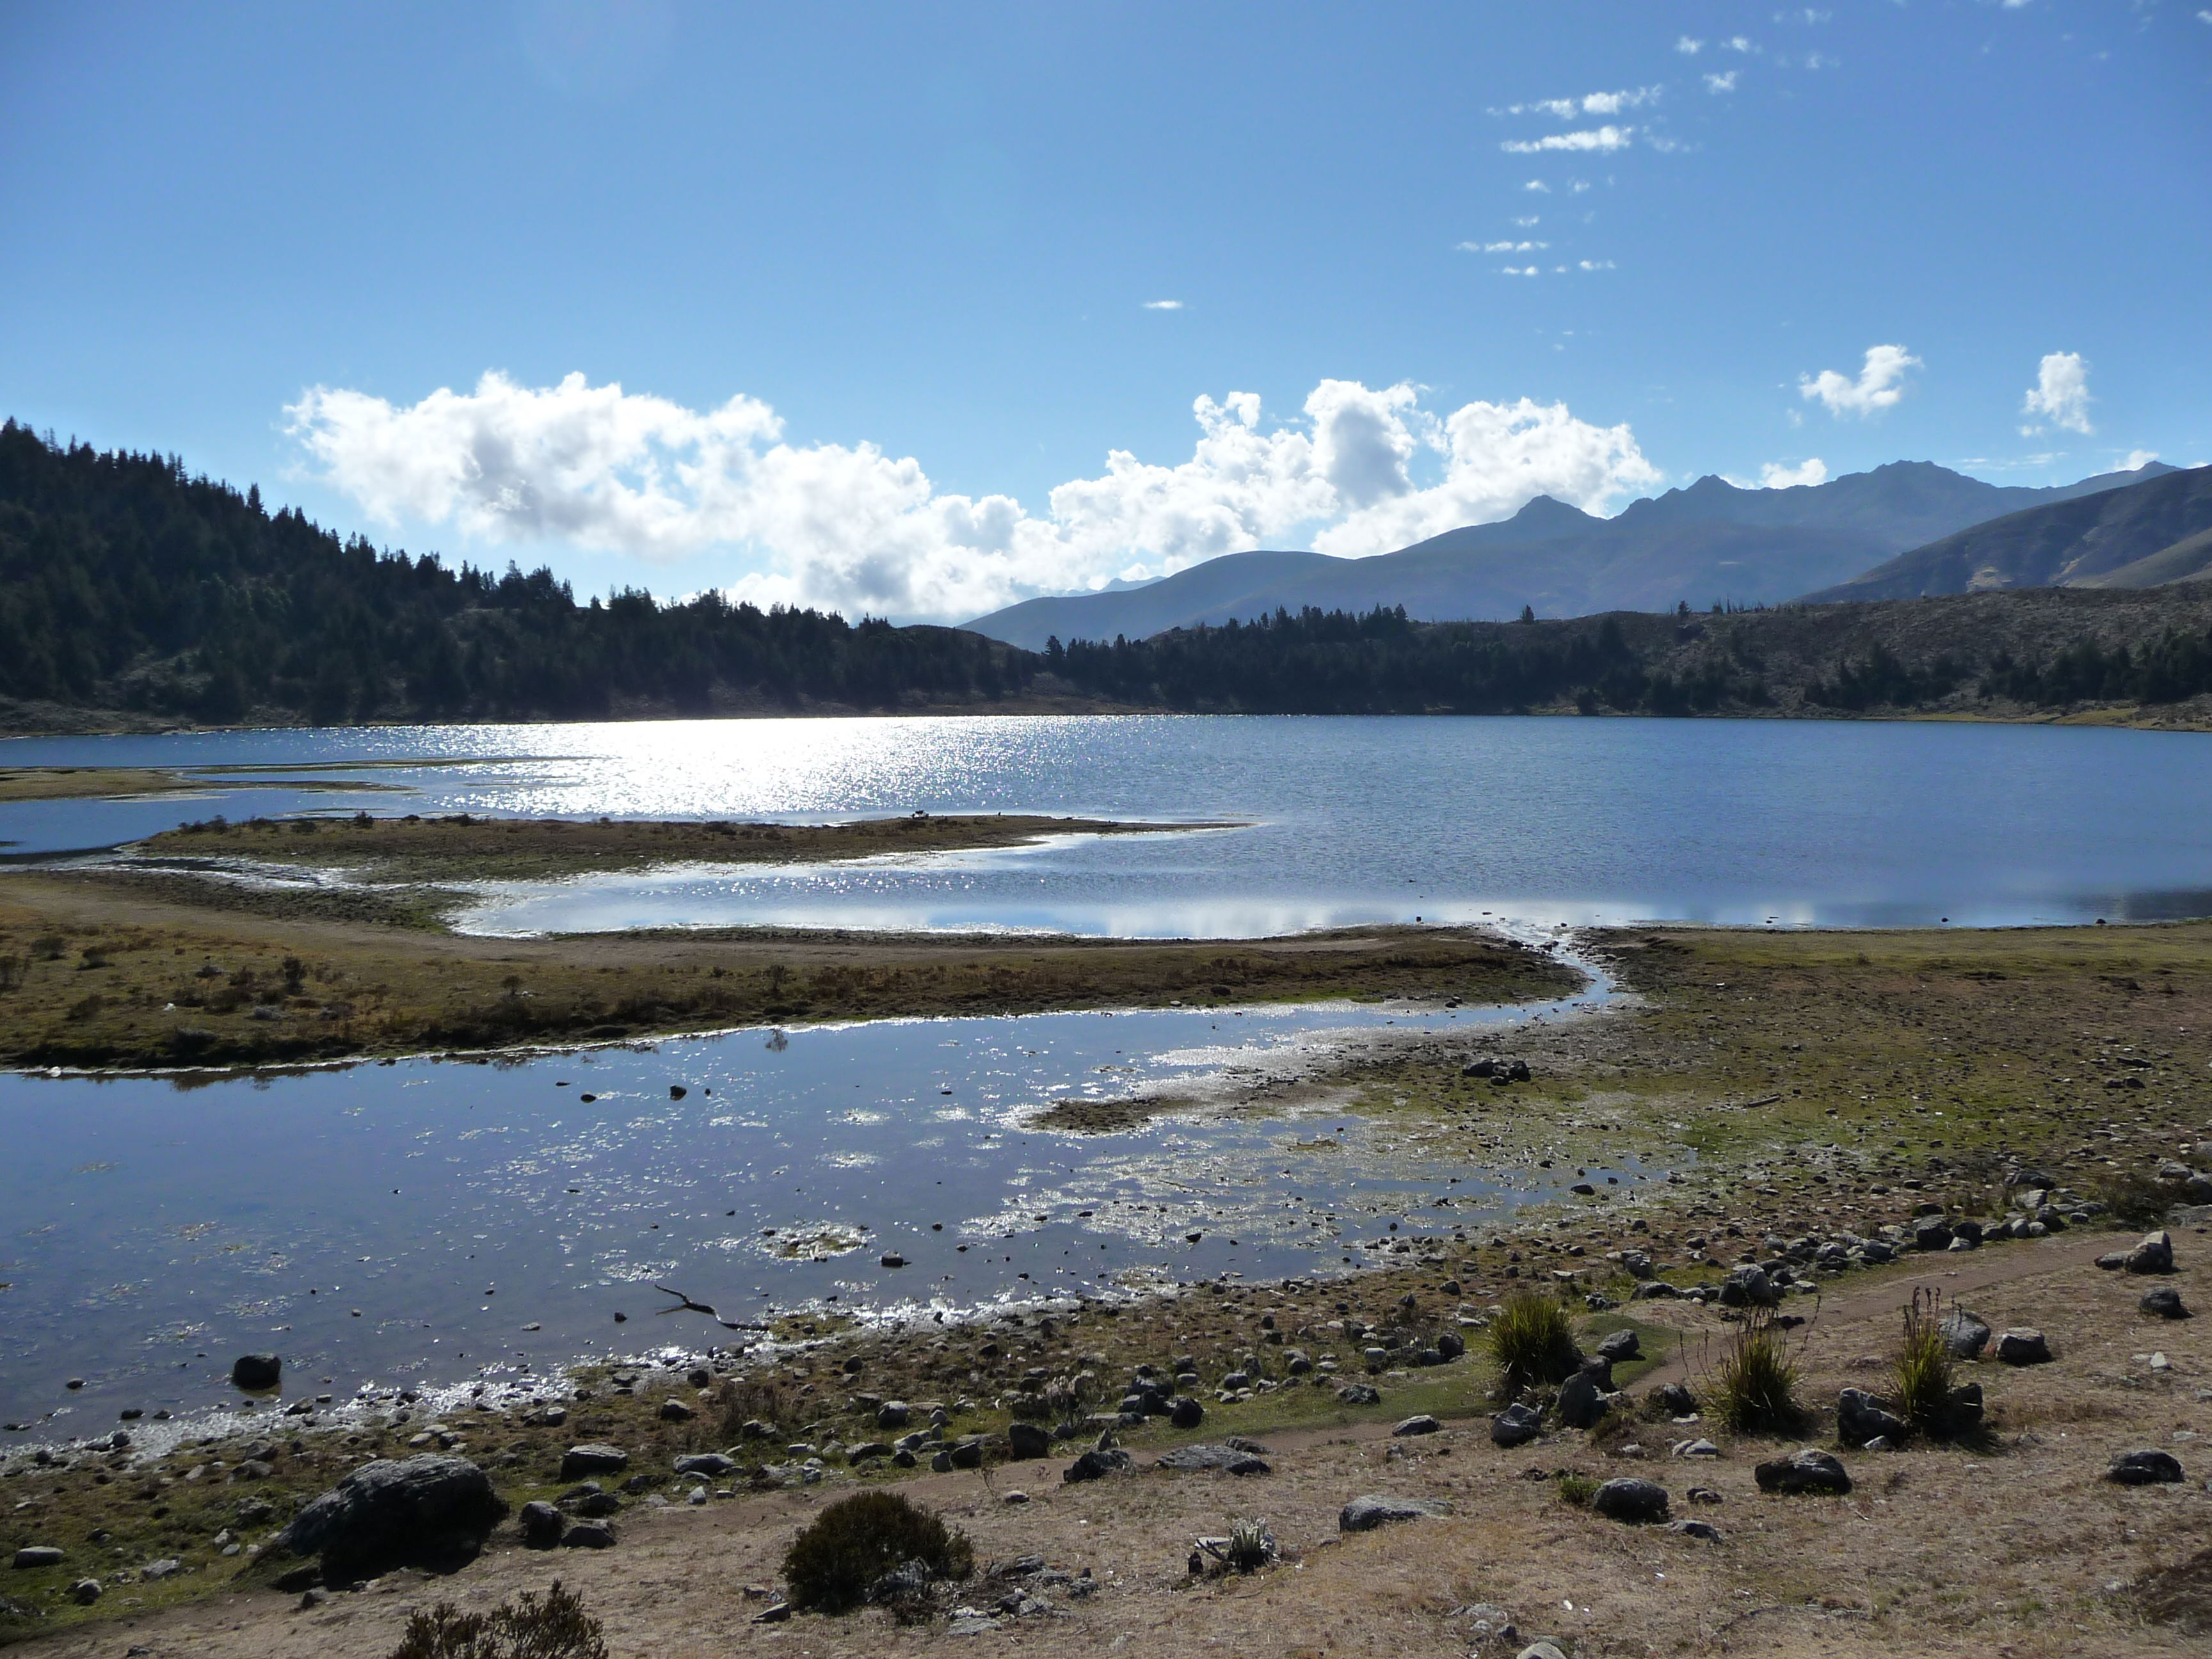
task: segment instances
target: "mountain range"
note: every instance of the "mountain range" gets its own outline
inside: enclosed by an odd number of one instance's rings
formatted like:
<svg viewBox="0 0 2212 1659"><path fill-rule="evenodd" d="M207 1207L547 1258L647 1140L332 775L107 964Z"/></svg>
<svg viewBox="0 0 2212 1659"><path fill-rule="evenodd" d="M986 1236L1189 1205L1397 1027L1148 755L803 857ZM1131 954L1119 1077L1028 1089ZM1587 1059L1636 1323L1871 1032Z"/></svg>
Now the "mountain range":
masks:
<svg viewBox="0 0 2212 1659"><path fill-rule="evenodd" d="M1527 608L1547 617L1674 610L1678 604L1772 605L1815 593L1838 599L1856 580L1967 529L2154 481L2179 471L2158 463L2049 489L1991 485L1928 462L1899 462L1817 484L1773 489L1740 487L1716 476L1634 503L1608 520L1540 495L1506 521L1457 529L1389 554L1356 560L1292 550L1227 554L1146 586L1082 595L1030 599L968 623L966 628L1033 650L1049 640L1144 638L1168 630L1314 608L1358 612L1397 605L1419 620L1506 619Z"/></svg>

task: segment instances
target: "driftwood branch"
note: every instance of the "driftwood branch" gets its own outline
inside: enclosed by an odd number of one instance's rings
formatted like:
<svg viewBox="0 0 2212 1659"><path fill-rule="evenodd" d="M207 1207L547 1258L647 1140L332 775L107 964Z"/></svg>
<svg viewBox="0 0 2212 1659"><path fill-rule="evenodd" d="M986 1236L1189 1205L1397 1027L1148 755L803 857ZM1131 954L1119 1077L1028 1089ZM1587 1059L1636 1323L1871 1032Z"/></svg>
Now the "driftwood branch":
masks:
<svg viewBox="0 0 2212 1659"><path fill-rule="evenodd" d="M765 1324L724 1318L714 1307L695 1300L680 1291L657 1283L653 1285L655 1290L676 1298L676 1304L654 1310L662 1315L687 1310L704 1314L725 1328L732 1330L769 1332L773 1328Z"/></svg>

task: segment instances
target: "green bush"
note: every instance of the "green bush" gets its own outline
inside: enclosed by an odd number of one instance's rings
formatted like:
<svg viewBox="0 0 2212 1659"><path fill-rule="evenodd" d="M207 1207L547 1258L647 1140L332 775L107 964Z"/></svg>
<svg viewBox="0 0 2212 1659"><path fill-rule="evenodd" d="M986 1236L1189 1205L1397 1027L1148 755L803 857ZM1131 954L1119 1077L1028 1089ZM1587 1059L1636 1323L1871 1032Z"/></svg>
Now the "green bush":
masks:
<svg viewBox="0 0 2212 1659"><path fill-rule="evenodd" d="M1941 1433L1948 1419L1953 1379L1953 1358L1941 1329L1941 1291L1915 1290L1911 1304L1903 1310L1903 1328L1898 1350L1892 1359L1892 1372L1899 1414L1914 1428L1926 1433Z"/></svg>
<svg viewBox="0 0 2212 1659"><path fill-rule="evenodd" d="M1532 1385L1556 1383L1574 1374L1582 1359L1567 1309L1555 1297L1534 1291L1521 1291L1510 1294L1485 1333L1486 1346L1498 1371L1499 1389L1509 1400Z"/></svg>
<svg viewBox="0 0 2212 1659"><path fill-rule="evenodd" d="M1600 1484L1591 1476L1577 1473L1567 1473L1560 1475L1557 1480L1559 1494L1563 1500L1577 1507L1588 1508Z"/></svg>
<svg viewBox="0 0 2212 1659"><path fill-rule="evenodd" d="M793 1540L786 1555L782 1569L793 1607L837 1613L860 1606L878 1578L910 1561L920 1560L934 1577L964 1578L973 1567L973 1549L964 1534L947 1528L941 1519L896 1492L877 1492L857 1494L830 1504Z"/></svg>
<svg viewBox="0 0 2212 1659"><path fill-rule="evenodd" d="M391 1659L608 1659L600 1622L585 1613L580 1598L554 1582L543 1600L526 1591L516 1603L505 1603L487 1613L462 1613L450 1602L441 1602L430 1611L416 1611Z"/></svg>
<svg viewBox="0 0 2212 1659"><path fill-rule="evenodd" d="M1719 1417L1729 1428L1738 1432L1788 1432L1802 1425L1805 1415L1794 1394L1800 1376L1797 1358L1771 1310L1756 1310L1729 1336L1717 1366L1713 1369L1710 1389Z"/></svg>

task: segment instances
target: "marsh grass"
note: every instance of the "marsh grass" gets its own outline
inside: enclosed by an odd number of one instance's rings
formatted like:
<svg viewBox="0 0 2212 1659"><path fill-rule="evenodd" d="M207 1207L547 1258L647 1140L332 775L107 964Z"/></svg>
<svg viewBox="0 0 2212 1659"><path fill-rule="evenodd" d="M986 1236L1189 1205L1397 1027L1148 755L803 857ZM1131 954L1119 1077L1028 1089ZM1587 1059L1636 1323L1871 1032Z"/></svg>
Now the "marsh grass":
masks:
<svg viewBox="0 0 2212 1659"><path fill-rule="evenodd" d="M1717 1363L1711 1360L1708 1343L1706 1392L1719 1419L1729 1430L1741 1433L1790 1433L1802 1428L1808 1416L1795 1395L1802 1376L1802 1341L1795 1346L1771 1310L1756 1309L1723 1340Z"/></svg>
<svg viewBox="0 0 2212 1659"><path fill-rule="evenodd" d="M1954 1364L1942 1331L1941 1290L1915 1290L1910 1304L1902 1310L1902 1328L1899 1345L1891 1362L1893 1388L1900 1416L1919 1433L1939 1435L1948 1421Z"/></svg>
<svg viewBox="0 0 2212 1659"><path fill-rule="evenodd" d="M1483 1335L1488 1353L1497 1369L1498 1391L1510 1400L1531 1386L1559 1382L1574 1373L1582 1358L1568 1309L1555 1297L1538 1291L1519 1291L1509 1296Z"/></svg>

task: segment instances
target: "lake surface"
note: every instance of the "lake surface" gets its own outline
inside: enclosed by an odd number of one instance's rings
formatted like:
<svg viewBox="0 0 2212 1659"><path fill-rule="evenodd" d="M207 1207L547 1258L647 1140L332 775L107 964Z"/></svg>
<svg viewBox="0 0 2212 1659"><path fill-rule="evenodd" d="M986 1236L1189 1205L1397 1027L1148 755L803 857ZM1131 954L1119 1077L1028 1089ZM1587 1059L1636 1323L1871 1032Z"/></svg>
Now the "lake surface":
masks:
<svg viewBox="0 0 2212 1659"><path fill-rule="evenodd" d="M751 1308L965 1310L1000 1298L1212 1276L1349 1270L1403 1223L1469 1224L1553 1190L1554 1174L1389 1158L1360 1123L1193 1114L1105 1138L1039 1132L1035 1109L1068 1094L1208 1093L1240 1067L1265 1072L1365 1031L1465 1028L1495 1013L1342 1007L1044 1016L742 1033L493 1065L422 1060L214 1082L0 1076L0 1417L44 1436L100 1431L121 1407L205 1408L235 1352L275 1346L297 1382L447 1382L590 1354L727 1339L695 1315L655 1316L654 1275L740 1318ZM205 793L145 800L0 805L0 837L18 859L104 848L195 817L355 810L821 821L899 812L1002 811L1243 826L798 869L692 868L564 883L485 885L466 925L492 933L728 923L1232 936L1380 921L1486 921L1518 930L1646 919L1790 925L2000 925L2212 915L2212 751L2203 737L2093 729L1887 723L1145 718L791 720L257 732L0 743L0 763L208 768Z"/></svg>

